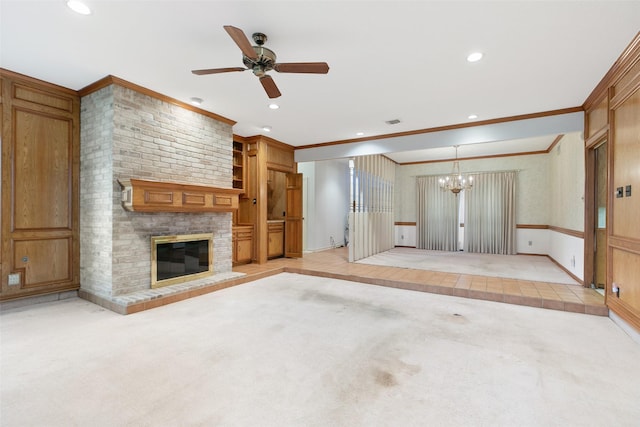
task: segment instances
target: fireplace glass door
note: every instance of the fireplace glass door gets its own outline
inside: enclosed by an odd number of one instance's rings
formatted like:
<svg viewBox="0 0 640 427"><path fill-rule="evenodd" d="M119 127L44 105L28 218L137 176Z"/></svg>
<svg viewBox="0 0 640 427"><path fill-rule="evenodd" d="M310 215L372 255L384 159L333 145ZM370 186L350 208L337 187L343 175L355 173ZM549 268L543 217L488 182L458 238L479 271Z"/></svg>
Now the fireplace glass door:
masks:
<svg viewBox="0 0 640 427"><path fill-rule="evenodd" d="M171 236L152 237L152 287L158 287L176 283L180 283L197 278L212 274L212 236L208 234L195 235Z"/></svg>

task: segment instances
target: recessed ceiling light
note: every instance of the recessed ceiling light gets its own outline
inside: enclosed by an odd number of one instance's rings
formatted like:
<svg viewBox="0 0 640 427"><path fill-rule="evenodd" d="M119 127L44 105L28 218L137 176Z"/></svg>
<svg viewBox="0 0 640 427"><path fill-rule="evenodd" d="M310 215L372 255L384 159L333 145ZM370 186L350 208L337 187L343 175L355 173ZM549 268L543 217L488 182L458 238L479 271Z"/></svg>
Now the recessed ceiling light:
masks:
<svg viewBox="0 0 640 427"><path fill-rule="evenodd" d="M480 61L483 57L483 53L479 52L475 52L470 54L467 56L467 61L470 62L475 62Z"/></svg>
<svg viewBox="0 0 640 427"><path fill-rule="evenodd" d="M479 117L475 114L472 114L468 116L468 119L473 120L478 118Z"/></svg>
<svg viewBox="0 0 640 427"><path fill-rule="evenodd" d="M199 106L203 103L203 99L201 98L196 97L192 97L191 99L190 97L190 103L195 106Z"/></svg>
<svg viewBox="0 0 640 427"><path fill-rule="evenodd" d="M68 1L67 2L67 6L75 12L84 15L89 15L91 14L91 10L87 5L82 2L78 0L70 0Z"/></svg>
<svg viewBox="0 0 640 427"><path fill-rule="evenodd" d="M364 134L364 132L357 132L356 135L359 136L363 136Z"/></svg>
<svg viewBox="0 0 640 427"><path fill-rule="evenodd" d="M262 127L262 131L263 129L265 132L269 132L273 129L271 128L273 127L266 125Z"/></svg>
<svg viewBox="0 0 640 427"><path fill-rule="evenodd" d="M272 103L270 105L269 103L269 108L273 110L279 109L280 108L278 104Z"/></svg>

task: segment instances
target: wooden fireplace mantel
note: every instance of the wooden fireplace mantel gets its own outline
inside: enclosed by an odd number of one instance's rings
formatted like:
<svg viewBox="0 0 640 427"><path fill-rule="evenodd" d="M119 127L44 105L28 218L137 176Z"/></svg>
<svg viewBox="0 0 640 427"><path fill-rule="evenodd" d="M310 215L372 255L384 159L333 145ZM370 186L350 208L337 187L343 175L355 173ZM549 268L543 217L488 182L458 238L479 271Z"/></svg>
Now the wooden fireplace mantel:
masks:
<svg viewBox="0 0 640 427"><path fill-rule="evenodd" d="M119 179L118 181L123 188L122 193L122 205L125 210L139 212L191 212L195 213L214 212L232 212L238 208L239 195L243 191L238 189L214 187L167 182L152 181L136 179Z"/></svg>

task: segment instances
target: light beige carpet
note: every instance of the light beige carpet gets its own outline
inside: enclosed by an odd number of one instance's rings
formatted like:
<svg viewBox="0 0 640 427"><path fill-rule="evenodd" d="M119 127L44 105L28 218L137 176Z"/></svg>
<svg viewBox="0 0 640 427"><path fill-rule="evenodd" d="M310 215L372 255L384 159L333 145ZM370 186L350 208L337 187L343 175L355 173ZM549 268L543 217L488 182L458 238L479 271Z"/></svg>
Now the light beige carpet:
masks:
<svg viewBox="0 0 640 427"><path fill-rule="evenodd" d="M129 316L121 316L82 300L74 299L4 311L0 316L0 424L4 426L484 426L637 426L640 419L640 347L608 318L445 296L294 274L282 274Z"/></svg>
<svg viewBox="0 0 640 427"><path fill-rule="evenodd" d="M419 249L399 247L368 257L357 262L366 264L399 267L452 273L498 277L545 282L569 284L579 284L574 279L551 261L548 257L532 255L501 255L483 254L462 252L434 251Z"/></svg>

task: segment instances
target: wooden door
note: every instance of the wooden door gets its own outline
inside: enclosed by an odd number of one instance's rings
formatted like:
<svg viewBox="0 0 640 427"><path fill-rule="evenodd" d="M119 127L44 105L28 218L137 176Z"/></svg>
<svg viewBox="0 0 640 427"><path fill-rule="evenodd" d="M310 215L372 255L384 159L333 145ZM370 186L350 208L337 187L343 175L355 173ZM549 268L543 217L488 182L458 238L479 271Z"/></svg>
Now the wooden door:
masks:
<svg viewBox="0 0 640 427"><path fill-rule="evenodd" d="M303 254L303 221L302 191L303 175L298 173L288 173L286 179L286 203L287 207L285 221L285 257L297 258L301 258Z"/></svg>
<svg viewBox="0 0 640 427"><path fill-rule="evenodd" d="M79 204L78 193L79 171L79 98L74 92L55 88L19 78L2 75L3 89L2 164L2 281L0 299L8 299L79 288L79 224L78 220Z"/></svg>

